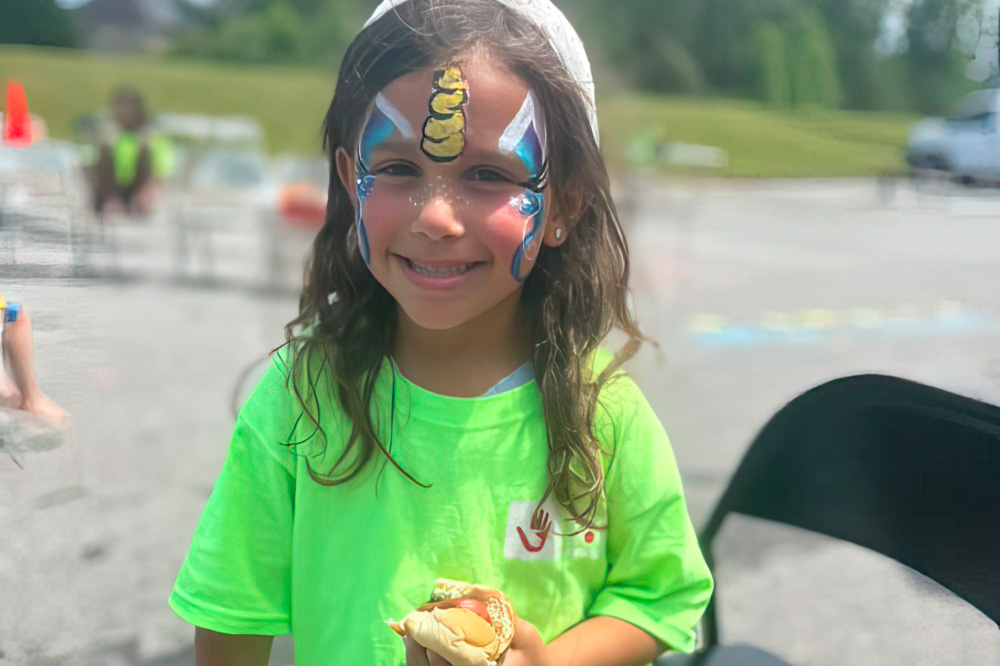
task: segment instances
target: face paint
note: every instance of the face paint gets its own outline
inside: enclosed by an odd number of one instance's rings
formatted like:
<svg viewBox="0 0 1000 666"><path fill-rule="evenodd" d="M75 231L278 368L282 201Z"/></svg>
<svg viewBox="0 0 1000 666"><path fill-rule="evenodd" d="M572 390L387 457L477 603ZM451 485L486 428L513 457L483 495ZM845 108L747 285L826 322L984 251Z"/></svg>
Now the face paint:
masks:
<svg viewBox="0 0 1000 666"><path fill-rule="evenodd" d="M522 241L515 252L511 265L511 273L516 281L523 282L528 274L523 272L522 265L525 261L533 261L537 255L538 249L536 238L544 218L544 196L539 192L535 192L526 188L521 195L511 199L510 204L524 219L524 225Z"/></svg>
<svg viewBox="0 0 1000 666"><path fill-rule="evenodd" d="M528 275L523 272L522 265L525 261L533 261L537 254L541 240L538 236L544 217L544 197L542 193L546 183L547 167L544 151L544 126L535 107L533 96L529 91L519 111L500 137L498 148L501 153L515 154L525 166L529 175L528 180L523 183L524 191L520 196L511 198L510 205L525 219L523 239L515 253L511 265L511 273L515 280L522 282Z"/></svg>
<svg viewBox="0 0 1000 666"><path fill-rule="evenodd" d="M544 178L547 167L544 154L544 126L536 110L533 95L529 92L517 114L500 137L498 148L501 153L513 153L523 162L529 174L529 179L525 184L531 189L541 190L545 184L539 181Z"/></svg>
<svg viewBox="0 0 1000 666"><path fill-rule="evenodd" d="M459 66L454 63L434 72L433 89L429 102L430 115L426 119L423 129L421 148L425 155L436 162L452 162L464 152L467 117L464 110L469 98L469 87ZM470 203L468 198L453 186L451 181L438 175L410 197L409 201L414 208L423 208L432 198L443 197L455 206L462 206Z"/></svg>
<svg viewBox="0 0 1000 666"><path fill-rule="evenodd" d="M447 179L439 175L424 185L408 199L414 208L423 208L432 198L445 198L455 209L462 209L471 204L471 200L461 189L456 187L451 179Z"/></svg>
<svg viewBox="0 0 1000 666"><path fill-rule="evenodd" d="M464 150L466 118L464 109L469 97L469 86L457 64L452 64L434 72L433 90L429 102L430 114L425 121L421 146L425 155L437 162L449 162L458 158Z"/></svg>
<svg viewBox="0 0 1000 666"><path fill-rule="evenodd" d="M414 134L411 126L404 116L380 92L376 97L375 102L360 137L356 158L356 171L357 203L355 224L357 235L359 251L366 265L370 265L370 252L367 234L363 218L364 202L370 195L375 185L375 176L369 172L368 166L373 150L396 131L405 139L413 138Z"/></svg>

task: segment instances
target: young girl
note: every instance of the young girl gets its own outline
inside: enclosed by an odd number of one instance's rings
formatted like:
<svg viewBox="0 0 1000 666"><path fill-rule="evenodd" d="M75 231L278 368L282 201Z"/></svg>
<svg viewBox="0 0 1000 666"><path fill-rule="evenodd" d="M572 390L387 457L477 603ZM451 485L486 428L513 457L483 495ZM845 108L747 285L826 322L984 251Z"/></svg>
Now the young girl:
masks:
<svg viewBox="0 0 1000 666"><path fill-rule="evenodd" d="M589 63L572 28L548 0L398 0L384 2L349 48L325 123L325 141L333 166L326 223L317 236L297 319L288 326L288 343L274 355L271 368L240 412L227 459L170 599L177 614L195 625L198 664L266 664L272 635L293 633L297 665L437 665L447 663L410 639L405 642L384 625L425 602L439 576L486 585L505 591L520 617L505 666L641 665L667 649L688 651L713 585L688 517L674 458L663 429L637 387L619 369L641 340L627 306L628 256L598 145ZM624 332L629 342L614 356L597 348L613 326Z"/></svg>

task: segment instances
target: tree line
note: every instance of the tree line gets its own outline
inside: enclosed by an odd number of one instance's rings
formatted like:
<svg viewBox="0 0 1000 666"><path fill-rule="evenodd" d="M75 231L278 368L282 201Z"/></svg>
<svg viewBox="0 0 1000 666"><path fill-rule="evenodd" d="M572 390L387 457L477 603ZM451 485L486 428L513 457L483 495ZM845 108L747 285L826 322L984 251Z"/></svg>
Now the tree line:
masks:
<svg viewBox="0 0 1000 666"><path fill-rule="evenodd" d="M894 109L941 113L963 92L975 86L965 75L977 33L997 35L1000 18L985 18L986 0L615 0L555 0L582 34L600 80L646 91L679 94L736 96L761 100L778 108L820 107L862 109ZM288 63L333 66L373 8L377 0L216 0L208 5L190 0L176 0L187 26L176 36L173 51L178 55L241 63ZM75 41L71 24L53 0L0 0L0 42L70 45Z"/></svg>

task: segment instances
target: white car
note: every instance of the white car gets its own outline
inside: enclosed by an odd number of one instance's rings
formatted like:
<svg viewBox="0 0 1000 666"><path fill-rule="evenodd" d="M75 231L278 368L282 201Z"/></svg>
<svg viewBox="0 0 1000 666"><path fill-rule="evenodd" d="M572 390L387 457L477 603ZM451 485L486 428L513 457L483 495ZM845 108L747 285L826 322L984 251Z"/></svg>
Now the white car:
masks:
<svg viewBox="0 0 1000 666"><path fill-rule="evenodd" d="M908 141L906 159L911 172L923 170L945 171L961 182L1000 182L1000 88L972 92L960 100L953 115L947 119L929 118L918 122L911 131Z"/></svg>

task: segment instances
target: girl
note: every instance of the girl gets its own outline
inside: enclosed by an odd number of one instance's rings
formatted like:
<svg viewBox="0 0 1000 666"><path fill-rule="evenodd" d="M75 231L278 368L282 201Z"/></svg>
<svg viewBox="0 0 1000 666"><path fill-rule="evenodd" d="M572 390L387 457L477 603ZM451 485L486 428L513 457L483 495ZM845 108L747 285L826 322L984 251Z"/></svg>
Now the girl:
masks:
<svg viewBox="0 0 1000 666"><path fill-rule="evenodd" d="M325 125L325 142L332 161L328 216L315 242L298 317L286 328L288 339L239 415L228 457L170 599L175 612L195 625L198 664L266 664L272 635L294 633L297 665L438 665L446 662L412 641L405 643L383 624L425 602L436 579L443 576L503 589L521 617L505 666L640 665L665 649L692 650L695 627L713 587L691 526L669 442L641 392L619 369L641 340L627 306L628 255L598 148L589 66L575 32L548 0L397 0L384 2L347 51ZM614 357L597 349L612 327L621 328L629 341Z"/></svg>

